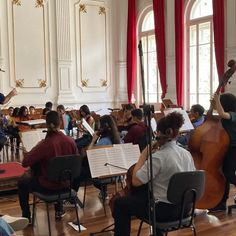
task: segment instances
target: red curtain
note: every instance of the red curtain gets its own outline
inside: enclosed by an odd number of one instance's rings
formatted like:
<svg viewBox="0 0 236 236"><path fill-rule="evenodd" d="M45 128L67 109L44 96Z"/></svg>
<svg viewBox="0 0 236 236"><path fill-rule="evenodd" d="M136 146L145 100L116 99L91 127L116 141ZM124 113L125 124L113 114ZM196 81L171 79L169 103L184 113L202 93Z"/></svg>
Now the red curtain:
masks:
<svg viewBox="0 0 236 236"><path fill-rule="evenodd" d="M163 0L153 0L154 21L155 23L155 34L157 49L157 59L160 76L160 80L162 89L162 97L160 98L164 98L167 90L166 75L166 61L165 42L165 14L164 16L165 8L165 1Z"/></svg>
<svg viewBox="0 0 236 236"><path fill-rule="evenodd" d="M215 51L216 63L218 74L219 79L221 78L224 73L224 0L212 0L213 12L213 25L214 33L215 47Z"/></svg>
<svg viewBox="0 0 236 236"><path fill-rule="evenodd" d="M184 66L183 68L184 62L184 0L175 0L175 50L176 56L175 61L176 59L176 88L177 102L178 106L183 106L183 88L184 70Z"/></svg>
<svg viewBox="0 0 236 236"><path fill-rule="evenodd" d="M128 98L128 102L131 103L135 77L136 75L136 27L136 0L128 0L128 15L127 34L127 86Z"/></svg>

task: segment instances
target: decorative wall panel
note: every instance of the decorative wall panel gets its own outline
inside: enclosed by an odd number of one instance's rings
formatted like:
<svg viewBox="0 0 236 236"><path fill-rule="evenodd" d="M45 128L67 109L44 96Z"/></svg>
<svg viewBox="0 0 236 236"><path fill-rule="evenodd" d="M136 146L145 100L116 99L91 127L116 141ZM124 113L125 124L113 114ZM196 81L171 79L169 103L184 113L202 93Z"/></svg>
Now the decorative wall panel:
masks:
<svg viewBox="0 0 236 236"><path fill-rule="evenodd" d="M107 26L108 28L107 21L108 9L103 1L83 0L85 1L79 1L74 5L75 17L76 46L77 79L79 85L83 91L104 91L108 87L109 83L109 78L108 74L109 72L108 41Z"/></svg>
<svg viewBox="0 0 236 236"><path fill-rule="evenodd" d="M9 22L11 23L9 26L10 50L11 74L11 85L21 88L24 92L28 89L34 89L41 91L49 86L49 50L48 46L49 42L48 37L48 29L47 6L43 4L38 6L34 1L22 1L20 6L13 1L9 6Z"/></svg>

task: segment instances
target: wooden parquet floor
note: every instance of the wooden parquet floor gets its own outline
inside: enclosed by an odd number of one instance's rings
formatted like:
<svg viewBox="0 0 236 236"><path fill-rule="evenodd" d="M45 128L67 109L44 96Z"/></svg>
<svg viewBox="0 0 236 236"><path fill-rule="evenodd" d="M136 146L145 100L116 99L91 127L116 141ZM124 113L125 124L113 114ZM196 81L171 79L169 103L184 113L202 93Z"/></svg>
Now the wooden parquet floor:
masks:
<svg viewBox="0 0 236 236"><path fill-rule="evenodd" d="M92 232L96 232L113 223L113 222L107 200L106 205L107 216L104 213L103 205L98 197L98 190L91 186L89 186L87 190L86 199L86 204L84 209L79 209L79 212L81 223L88 229L80 233L79 233L70 226L69 227L68 222L75 220L75 213L73 208L66 208L66 214L61 221L55 221L54 212L54 207L51 205L50 211L51 227L53 236L74 236L78 235L83 236L88 236ZM236 236L236 208L230 216L225 212L221 212L212 214L206 213L195 216L195 223L198 236ZM45 205L41 203L37 205L37 206L35 227L29 226L22 231L17 232L17 235L30 236L48 236L48 229ZM20 216L21 213L16 192L10 195L0 195L0 214L8 214L14 216ZM185 229L170 233L167 235L174 236L189 236L193 234L190 229ZM132 220L132 231L131 236L137 235L137 232L139 224L139 220ZM230 197L227 204L232 204L234 194L236 194L236 188L231 185ZM149 229L148 225L144 225L141 235L144 236L149 236ZM83 196L83 187L80 188L78 195L81 200ZM114 192L115 188L114 186L109 186L109 193ZM106 236L113 235L113 232L98 234Z"/></svg>

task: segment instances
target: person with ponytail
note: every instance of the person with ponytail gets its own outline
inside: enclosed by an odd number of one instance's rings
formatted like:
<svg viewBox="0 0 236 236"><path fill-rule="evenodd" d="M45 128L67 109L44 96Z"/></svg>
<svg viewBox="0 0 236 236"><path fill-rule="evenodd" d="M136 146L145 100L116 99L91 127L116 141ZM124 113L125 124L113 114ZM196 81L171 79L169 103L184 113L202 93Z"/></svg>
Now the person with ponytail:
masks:
<svg viewBox="0 0 236 236"><path fill-rule="evenodd" d="M66 136L63 132L60 131L60 118L58 112L54 111L49 111L46 116L47 133L45 139L41 140L33 149L28 152L24 152L24 158L22 162L22 167L33 167L36 165L40 167L40 176L32 176L26 175L21 178L18 183L18 188L19 200L22 212L22 216L31 219L30 207L28 202L29 200L29 193L35 191L42 191L55 190L63 188L63 187L54 182L48 180L47 171L47 166L50 159L58 156L69 155L77 154L77 149L76 145L74 141L71 137ZM62 204L58 204L55 208L56 212L56 219L60 219L63 213Z"/></svg>
<svg viewBox="0 0 236 236"><path fill-rule="evenodd" d="M176 112L172 112L158 121L157 128L157 133L156 142L152 146L153 182L153 192L154 198L160 202L156 210L156 221L176 220L179 215L179 210L176 206L169 203L167 199L167 190L170 178L174 174L179 172L196 170L195 169L191 154L186 150L176 144L176 138L179 132L180 127L183 125L184 120L182 114ZM113 215L115 223L115 236L129 236L130 234L131 216L136 216L148 219L149 213L149 193L145 191L134 195L131 194L126 196L117 198L114 202ZM148 160L149 156L148 154L149 146L147 146L140 155L139 159L134 168L132 176L132 185L137 187L145 184L149 182L150 178L149 172L150 168ZM158 236L163 235L162 232L157 231Z"/></svg>

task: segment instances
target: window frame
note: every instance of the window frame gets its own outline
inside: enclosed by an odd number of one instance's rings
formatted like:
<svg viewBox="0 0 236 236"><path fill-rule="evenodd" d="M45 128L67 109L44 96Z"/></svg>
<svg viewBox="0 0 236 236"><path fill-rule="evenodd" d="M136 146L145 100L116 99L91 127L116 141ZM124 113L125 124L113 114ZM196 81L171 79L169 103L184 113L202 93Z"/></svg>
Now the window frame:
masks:
<svg viewBox="0 0 236 236"><path fill-rule="evenodd" d="M213 15L210 15L197 18L193 19L190 19L192 8L194 4L197 0L190 0L186 6L185 15L185 32L186 46L185 63L186 67L185 74L185 93L184 97L185 103L186 108L189 109L192 104L190 104L190 71L190 27L194 25L197 27L196 34L197 43L195 44L197 45L196 50L197 50L196 55L196 74L197 82L196 80L197 87L198 89L199 85L199 44L199 31L199 26L200 24L209 22L210 24L210 84L209 93L210 97L214 92L213 89L213 74L214 66L213 64L214 60L213 55L214 57L214 40L213 19ZM199 102L199 97L200 93L196 90L196 98L198 104Z"/></svg>
<svg viewBox="0 0 236 236"><path fill-rule="evenodd" d="M137 46L142 37L154 36L155 38L155 28L150 30L144 31L142 31L142 26L146 16L152 11L153 13L153 8L151 4L150 6L146 7L139 15L139 17L137 23ZM137 56L138 58L137 63L137 99L138 103L142 103L143 101L142 85L140 69L140 58L138 53ZM157 78L156 76L157 82L157 92L156 90L157 97L157 101L154 103L158 103L160 102L159 98L161 97L162 92L159 93L159 86L161 86L159 75L159 73L158 64L156 65L157 73ZM149 93L148 92L147 88L145 88L145 94ZM149 100L146 96L146 102L149 102ZM147 78L149 78L148 76L149 74L147 70L147 72ZM147 59L148 61L148 56Z"/></svg>

